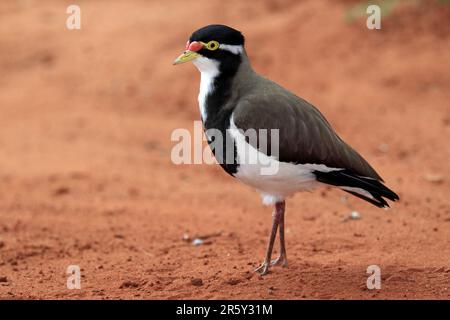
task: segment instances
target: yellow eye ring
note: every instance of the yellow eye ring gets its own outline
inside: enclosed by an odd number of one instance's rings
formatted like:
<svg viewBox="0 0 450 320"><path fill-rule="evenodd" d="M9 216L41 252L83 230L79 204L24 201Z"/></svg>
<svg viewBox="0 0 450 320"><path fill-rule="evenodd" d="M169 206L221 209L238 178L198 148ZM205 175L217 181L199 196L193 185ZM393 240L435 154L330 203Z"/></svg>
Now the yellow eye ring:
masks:
<svg viewBox="0 0 450 320"><path fill-rule="evenodd" d="M207 49L211 51L217 50L218 49L220 45L219 42L213 40L206 43L201 42L204 46Z"/></svg>

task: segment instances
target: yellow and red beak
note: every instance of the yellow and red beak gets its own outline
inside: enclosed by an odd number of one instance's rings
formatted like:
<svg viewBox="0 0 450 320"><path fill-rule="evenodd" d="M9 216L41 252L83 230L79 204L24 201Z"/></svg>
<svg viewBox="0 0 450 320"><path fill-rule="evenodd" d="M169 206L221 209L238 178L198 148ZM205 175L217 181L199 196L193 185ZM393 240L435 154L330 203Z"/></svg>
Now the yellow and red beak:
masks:
<svg viewBox="0 0 450 320"><path fill-rule="evenodd" d="M195 41L189 43L189 40L186 45L186 49L173 63L173 65L176 65L184 63L195 59L202 55L196 52L200 51L203 47L203 44L199 42Z"/></svg>

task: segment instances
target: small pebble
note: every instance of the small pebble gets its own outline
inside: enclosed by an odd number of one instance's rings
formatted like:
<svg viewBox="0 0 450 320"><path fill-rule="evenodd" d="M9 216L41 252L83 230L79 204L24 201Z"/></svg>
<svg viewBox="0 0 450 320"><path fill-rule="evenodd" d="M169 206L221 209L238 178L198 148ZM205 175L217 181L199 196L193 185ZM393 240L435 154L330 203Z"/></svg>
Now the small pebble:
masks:
<svg viewBox="0 0 450 320"><path fill-rule="evenodd" d="M189 242L190 241L190 237L189 234L185 233L184 232L182 239L184 241Z"/></svg>
<svg viewBox="0 0 450 320"><path fill-rule="evenodd" d="M139 284L133 281L124 281L119 288L121 289L126 288L135 288L139 287Z"/></svg>
<svg viewBox="0 0 450 320"><path fill-rule="evenodd" d="M429 183L439 184L443 182L444 181L444 177L443 176L439 174L435 174L429 173L430 174L426 174L425 177L426 181L431 182Z"/></svg>
<svg viewBox="0 0 450 320"><path fill-rule="evenodd" d="M193 240L192 243L193 246L199 246L203 244L205 242L201 239L197 238Z"/></svg>
<svg viewBox="0 0 450 320"><path fill-rule="evenodd" d="M241 282L239 279L235 278L230 278L232 279L228 279L226 282L227 284L232 285L236 285Z"/></svg>
<svg viewBox="0 0 450 320"><path fill-rule="evenodd" d="M378 147L378 150L383 153L385 153L389 151L389 145L385 143L381 143Z"/></svg>
<svg viewBox="0 0 450 320"><path fill-rule="evenodd" d="M352 211L350 214L350 219L355 220L357 220L361 218L361 215L356 211Z"/></svg>
<svg viewBox="0 0 450 320"><path fill-rule="evenodd" d="M202 279L198 278L195 278L191 280L191 284L195 286L202 286L203 284L203 283Z"/></svg>

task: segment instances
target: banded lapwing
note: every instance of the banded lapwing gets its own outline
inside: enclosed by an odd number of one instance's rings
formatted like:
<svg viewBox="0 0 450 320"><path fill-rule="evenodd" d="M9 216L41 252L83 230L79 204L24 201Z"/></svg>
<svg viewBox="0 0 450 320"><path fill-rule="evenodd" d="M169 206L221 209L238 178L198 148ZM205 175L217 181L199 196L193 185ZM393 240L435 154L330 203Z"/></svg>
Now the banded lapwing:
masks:
<svg viewBox="0 0 450 320"><path fill-rule="evenodd" d="M384 198L394 201L399 199L396 193L385 186L382 179L367 161L337 135L324 117L313 105L273 82L257 74L252 68L244 47L244 37L239 31L224 25L210 25L193 32L186 45L186 50L173 62L177 65L191 60L201 73L200 91L198 98L201 115L207 139L218 162L227 173L259 191L265 204L275 206L272 229L264 262L255 270L265 275L272 264L287 266L284 230L285 199L300 191L309 191L321 186L327 185L339 188L380 208L389 207ZM243 133L250 129L269 132L277 131L278 153L271 154L272 148L266 145L273 142L270 136L266 139L264 149L260 136L255 140L249 139ZM276 165L277 169L274 174L263 174L261 168L264 164L257 162L251 163L243 159L249 159L248 155L242 153L246 150ZM227 143L219 151L214 139L207 133L211 130L216 130L231 142L231 149ZM280 240L280 255L276 260L271 261L272 250L278 229Z"/></svg>

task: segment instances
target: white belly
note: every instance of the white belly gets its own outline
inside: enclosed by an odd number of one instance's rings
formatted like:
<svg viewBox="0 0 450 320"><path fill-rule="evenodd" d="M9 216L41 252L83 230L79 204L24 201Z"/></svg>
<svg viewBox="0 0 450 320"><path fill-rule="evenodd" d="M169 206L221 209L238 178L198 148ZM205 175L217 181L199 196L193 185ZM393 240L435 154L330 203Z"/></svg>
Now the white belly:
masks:
<svg viewBox="0 0 450 320"><path fill-rule="evenodd" d="M305 166L285 163L280 163L278 172L273 175L261 175L260 170L264 167L256 164L242 164L238 167L238 171L235 175L240 181L254 188L260 192L263 199L264 204L270 205L278 201L281 201L299 191L311 191L321 184L316 181L315 177L308 168L302 168Z"/></svg>

